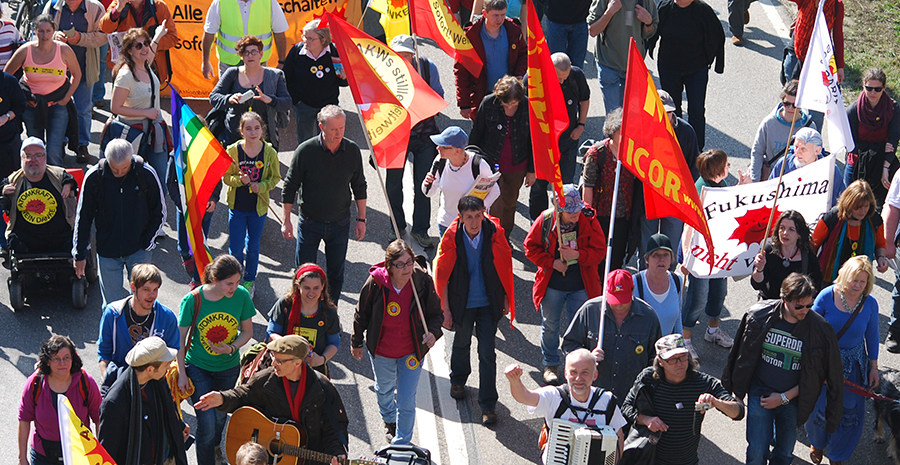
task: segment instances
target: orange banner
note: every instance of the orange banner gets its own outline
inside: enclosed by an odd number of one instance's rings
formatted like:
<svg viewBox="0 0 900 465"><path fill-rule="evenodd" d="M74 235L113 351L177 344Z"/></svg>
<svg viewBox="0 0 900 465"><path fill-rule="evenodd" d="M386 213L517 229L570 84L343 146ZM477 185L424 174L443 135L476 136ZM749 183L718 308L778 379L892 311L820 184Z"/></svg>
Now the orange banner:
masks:
<svg viewBox="0 0 900 465"><path fill-rule="evenodd" d="M710 257L714 256L712 241L707 222L700 206L698 193L671 124L659 97L657 89L632 38L627 71L620 145L618 152L620 162L644 184L645 201L648 219L670 216L679 218L704 236L710 249Z"/></svg>
<svg viewBox="0 0 900 465"><path fill-rule="evenodd" d="M530 124L536 177L550 182L554 187L560 205L564 205L564 200L559 163L560 159L559 136L569 126L569 117L562 92L545 37L534 10L534 6L529 1L527 18L528 24L528 92Z"/></svg>
<svg viewBox="0 0 900 465"><path fill-rule="evenodd" d="M217 81L205 79L201 71L202 57L201 45L204 35L203 27L211 0L173 1L167 3L178 31L178 43L170 52L173 73L172 82L179 91L182 97L207 99ZM277 0L285 13L289 28L285 33L288 48L303 39L302 29L310 20L321 17L328 13L346 18L355 25L362 16L361 6L359 0ZM217 71L218 63L214 43L210 53L213 69ZM267 64L272 67L277 66L278 56L275 51Z"/></svg>

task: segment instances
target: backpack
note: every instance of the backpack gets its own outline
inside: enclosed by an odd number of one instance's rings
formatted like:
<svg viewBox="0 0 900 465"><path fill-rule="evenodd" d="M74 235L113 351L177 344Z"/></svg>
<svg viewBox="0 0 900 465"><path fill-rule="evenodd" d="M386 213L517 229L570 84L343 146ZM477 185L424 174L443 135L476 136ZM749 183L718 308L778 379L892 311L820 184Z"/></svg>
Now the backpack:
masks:
<svg viewBox="0 0 900 465"><path fill-rule="evenodd" d="M82 397L84 407L89 407L89 391L87 383L87 374L82 367L81 372L82 375L79 382L79 388L78 390ZM36 405L42 391L42 386L44 377L43 373L38 372L37 376L35 376L32 385L32 401L34 407Z"/></svg>
<svg viewBox="0 0 900 465"><path fill-rule="evenodd" d="M465 146L465 151L474 153L472 154L473 159L471 165L473 179L477 179L480 174L480 164L481 160L487 161L490 167L490 163L481 149L477 146L471 145ZM432 173L442 173L447 163L447 159L443 158L440 158L433 164ZM491 175L495 172L492 166L491 171Z"/></svg>
<svg viewBox="0 0 900 465"><path fill-rule="evenodd" d="M611 395L605 411L594 410L594 407L607 390L597 387L591 387L591 396L587 408L578 407L571 405L571 400L568 383L564 385L555 387L558 391L561 397L560 403L555 413L553 418L561 418L562 414L567 410L571 410L578 418L578 412L585 412L584 420L579 420L578 423L583 425L589 415L602 413L605 415L605 424L609 425L617 407L614 394ZM538 444L540 449L544 450L549 440L549 425L545 422L540 433Z"/></svg>
<svg viewBox="0 0 900 465"><path fill-rule="evenodd" d="M637 283L637 287L639 294L639 299L644 300L643 284L643 278L641 273L637 273L633 276L635 276ZM675 287L676 293L680 295L681 287L681 278L677 275L671 272L672 271L667 271L669 275L673 278L676 285Z"/></svg>
<svg viewBox="0 0 900 465"><path fill-rule="evenodd" d="M266 342L258 342L242 355L241 360L241 370L237 385L243 385L257 372L271 366L274 358L272 353L267 347Z"/></svg>

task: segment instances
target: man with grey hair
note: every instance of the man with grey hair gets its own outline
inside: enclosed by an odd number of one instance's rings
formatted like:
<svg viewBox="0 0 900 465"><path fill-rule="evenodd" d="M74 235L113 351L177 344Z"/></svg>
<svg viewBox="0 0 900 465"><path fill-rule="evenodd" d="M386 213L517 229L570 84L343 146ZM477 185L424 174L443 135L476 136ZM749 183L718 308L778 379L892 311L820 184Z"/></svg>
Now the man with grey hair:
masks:
<svg viewBox="0 0 900 465"><path fill-rule="evenodd" d="M558 80L561 85L569 119L569 124L565 131L560 134L559 145L561 156L559 164L563 184L576 183L581 174L577 168L577 156L580 138L584 131L590 103L590 90L585 75L580 67L572 64L569 56L565 53L558 52L551 55ZM531 186L529 204L529 212L532 222L544 211L549 207L547 192L548 184L547 180L538 180Z"/></svg>
<svg viewBox="0 0 900 465"><path fill-rule="evenodd" d="M131 269L138 263L150 263L156 237L164 235L162 227L166 220L166 206L159 178L153 168L140 157L134 154L132 144L122 139L114 139L107 146L104 158L86 173L77 207L72 251L76 275L80 277L84 275L85 265L91 234L91 225L95 227L101 293L104 308L110 303L124 298L129 294L123 277L126 272L130 278Z"/></svg>
<svg viewBox="0 0 900 465"><path fill-rule="evenodd" d="M325 241L326 270L329 296L336 304L340 298L344 277L344 266L348 245L351 222L351 200L355 199L357 215L353 223L357 241L363 240L366 230L366 183L359 146L344 136L346 118L342 109L335 105L326 105L318 114L320 134L300 144L295 151L286 175L282 194L283 216L282 234L285 239L295 239L290 215L299 190L299 215L296 238L296 266L306 263L315 263L320 242Z"/></svg>
<svg viewBox="0 0 900 465"><path fill-rule="evenodd" d="M816 130L810 127L803 127L796 131L793 138L793 143L787 155L778 159L770 172L769 179L778 179L782 170L783 163L785 174L824 158L823 140L821 134ZM837 205L837 200L846 188L842 173L835 163L833 175L833 195L831 205Z"/></svg>

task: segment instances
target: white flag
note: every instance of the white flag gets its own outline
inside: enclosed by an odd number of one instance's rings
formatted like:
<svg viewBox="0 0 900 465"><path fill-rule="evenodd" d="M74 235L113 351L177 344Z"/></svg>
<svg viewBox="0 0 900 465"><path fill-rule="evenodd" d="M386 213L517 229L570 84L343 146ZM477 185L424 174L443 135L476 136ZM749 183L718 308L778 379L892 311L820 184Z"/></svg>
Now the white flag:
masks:
<svg viewBox="0 0 900 465"><path fill-rule="evenodd" d="M822 10L823 0L819 4L817 15L809 46L801 72L796 100L797 106L804 109L818 111L825 114L825 124L828 128L827 133L828 147L833 153L844 147L848 152L855 148L837 76L837 68L834 56L834 48Z"/></svg>

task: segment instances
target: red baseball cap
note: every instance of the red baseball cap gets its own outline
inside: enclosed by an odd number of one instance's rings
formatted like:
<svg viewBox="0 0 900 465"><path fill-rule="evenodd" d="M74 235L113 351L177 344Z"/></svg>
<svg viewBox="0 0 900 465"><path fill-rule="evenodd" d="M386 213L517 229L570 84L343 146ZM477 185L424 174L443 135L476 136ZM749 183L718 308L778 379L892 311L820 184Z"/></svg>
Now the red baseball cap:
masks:
<svg viewBox="0 0 900 465"><path fill-rule="evenodd" d="M624 269L617 269L612 271L608 274L606 282L607 288L607 303L611 305L618 305L630 303L632 300L634 287L631 273Z"/></svg>

